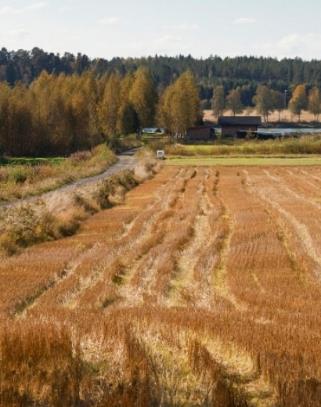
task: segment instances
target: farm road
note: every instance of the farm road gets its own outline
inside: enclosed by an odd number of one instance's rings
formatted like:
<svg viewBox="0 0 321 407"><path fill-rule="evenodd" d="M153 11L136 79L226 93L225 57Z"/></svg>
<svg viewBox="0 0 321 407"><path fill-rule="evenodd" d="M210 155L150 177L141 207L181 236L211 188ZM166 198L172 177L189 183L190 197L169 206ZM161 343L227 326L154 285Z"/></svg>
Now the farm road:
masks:
<svg viewBox="0 0 321 407"><path fill-rule="evenodd" d="M41 200L46 204L47 208L51 211L64 210L72 198L75 192L84 193L93 191L98 183L124 170L131 170L136 166L137 162L135 155L136 150L131 150L118 155L118 161L101 174L91 177L84 178L63 186L52 191L39 195L25 198L12 201L8 203L0 204L0 207L7 210L17 208L25 204L35 203Z"/></svg>

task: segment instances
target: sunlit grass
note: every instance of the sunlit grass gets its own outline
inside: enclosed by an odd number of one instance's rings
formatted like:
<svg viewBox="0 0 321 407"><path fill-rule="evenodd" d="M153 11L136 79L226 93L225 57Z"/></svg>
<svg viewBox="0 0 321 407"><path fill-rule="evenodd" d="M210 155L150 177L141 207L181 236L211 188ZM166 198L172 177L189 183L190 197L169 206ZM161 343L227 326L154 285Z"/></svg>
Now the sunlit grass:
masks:
<svg viewBox="0 0 321 407"><path fill-rule="evenodd" d="M57 188L63 185L82 178L99 174L105 170L117 160L112 151L105 145L101 145L90 151L76 153L65 159L60 157L52 158L13 158L5 159L0 167L0 201L9 201L16 198L22 198L43 193Z"/></svg>
<svg viewBox="0 0 321 407"><path fill-rule="evenodd" d="M249 156L217 157L174 157L169 158L166 162L166 165L185 166L316 166L321 165L321 156L289 156L283 157L253 156Z"/></svg>

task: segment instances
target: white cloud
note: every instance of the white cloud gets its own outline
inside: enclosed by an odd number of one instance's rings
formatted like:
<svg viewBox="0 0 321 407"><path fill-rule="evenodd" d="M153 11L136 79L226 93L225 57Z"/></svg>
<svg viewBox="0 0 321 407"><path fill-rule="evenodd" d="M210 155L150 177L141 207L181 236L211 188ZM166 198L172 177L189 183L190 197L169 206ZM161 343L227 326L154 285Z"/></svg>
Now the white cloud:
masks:
<svg viewBox="0 0 321 407"><path fill-rule="evenodd" d="M139 40L128 44L130 48L134 51L136 56L151 55L159 54L168 55L172 55L174 56L180 53L189 52L191 48L191 44L187 42L185 38L179 35L171 34L166 34L159 37L155 37L147 41L141 41Z"/></svg>
<svg viewBox="0 0 321 407"><path fill-rule="evenodd" d="M23 28L15 28L17 29L13 29L8 32L9 37L13 40L23 40L27 38L30 34L28 31Z"/></svg>
<svg viewBox="0 0 321 407"><path fill-rule="evenodd" d="M181 23L183 24L173 25L166 25L162 28L165 30L182 31L194 31L199 29L201 27L196 23Z"/></svg>
<svg viewBox="0 0 321 407"><path fill-rule="evenodd" d="M112 16L114 17L105 17L99 20L99 23L105 25L115 25L120 23L120 18L118 17Z"/></svg>
<svg viewBox="0 0 321 407"><path fill-rule="evenodd" d="M321 34L317 33L308 33L304 34L292 33L281 38L274 43L266 43L262 45L259 44L255 47L259 50L264 51L264 55L283 57L300 57L308 59L318 58L321 53Z"/></svg>
<svg viewBox="0 0 321 407"><path fill-rule="evenodd" d="M14 7L10 6L4 6L0 8L0 16L2 16L17 15L22 14L28 11L38 10L43 8L47 6L47 2L36 2L38 3L33 3L27 6L19 8Z"/></svg>
<svg viewBox="0 0 321 407"><path fill-rule="evenodd" d="M242 18L238 18L234 20L233 24L244 25L248 24L252 24L256 23L256 19L248 17L240 17Z"/></svg>
<svg viewBox="0 0 321 407"><path fill-rule="evenodd" d="M16 9L10 6L4 6L0 8L0 14L1 16L13 14L19 14L19 10L21 9Z"/></svg>
<svg viewBox="0 0 321 407"><path fill-rule="evenodd" d="M43 2L34 3L26 7L25 6L25 10L36 10L44 8L47 6L47 3L42 1Z"/></svg>
<svg viewBox="0 0 321 407"><path fill-rule="evenodd" d="M154 44L157 45L171 44L176 43L180 43L182 40L182 38L178 36L167 34L154 40Z"/></svg>

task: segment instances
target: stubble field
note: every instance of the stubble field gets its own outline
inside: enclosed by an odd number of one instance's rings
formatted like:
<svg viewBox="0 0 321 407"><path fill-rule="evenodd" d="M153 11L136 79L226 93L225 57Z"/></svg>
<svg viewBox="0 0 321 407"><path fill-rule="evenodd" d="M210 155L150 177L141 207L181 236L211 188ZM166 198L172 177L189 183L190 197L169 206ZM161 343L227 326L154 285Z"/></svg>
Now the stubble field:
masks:
<svg viewBox="0 0 321 407"><path fill-rule="evenodd" d="M0 321L1 327L0 406L196 406L231 407L259 406L266 407L320 406L321 394L321 167L165 167L157 176L128 193L125 204L96 214L86 222L78 234L70 238L36 246L0 263Z"/></svg>

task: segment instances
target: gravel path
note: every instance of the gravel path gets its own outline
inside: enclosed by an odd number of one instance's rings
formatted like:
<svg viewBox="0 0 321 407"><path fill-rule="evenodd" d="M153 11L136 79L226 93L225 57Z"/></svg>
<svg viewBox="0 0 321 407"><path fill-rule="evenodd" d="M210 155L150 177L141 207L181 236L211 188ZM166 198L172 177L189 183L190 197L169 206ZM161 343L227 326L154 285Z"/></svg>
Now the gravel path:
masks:
<svg viewBox="0 0 321 407"><path fill-rule="evenodd" d="M39 195L16 200L6 203L0 204L0 208L6 210L17 208L25 204L35 203L40 200L45 203L48 209L52 211L59 209L63 210L67 204L74 195L74 193L89 192L95 188L98 183L124 170L131 170L136 166L137 162L135 155L135 149L124 153L118 156L118 161L104 172L93 177L83 178L72 183L61 187L52 191Z"/></svg>

